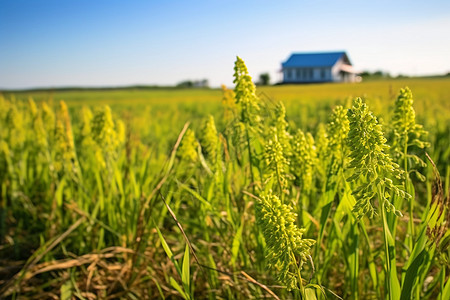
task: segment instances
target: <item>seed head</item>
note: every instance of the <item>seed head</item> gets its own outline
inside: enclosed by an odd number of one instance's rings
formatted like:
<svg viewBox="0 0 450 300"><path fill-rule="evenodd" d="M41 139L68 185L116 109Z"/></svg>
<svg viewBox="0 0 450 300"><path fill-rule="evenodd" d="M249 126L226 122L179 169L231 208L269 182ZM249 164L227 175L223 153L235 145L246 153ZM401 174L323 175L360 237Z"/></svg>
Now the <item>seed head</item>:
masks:
<svg viewBox="0 0 450 300"><path fill-rule="evenodd" d="M177 155L181 160L181 161L189 164L193 164L197 162L198 160L198 142L195 137L195 133L190 129L188 129L185 134L183 138L179 149L178 150Z"/></svg>
<svg viewBox="0 0 450 300"><path fill-rule="evenodd" d="M218 150L219 144L219 140L217 131L214 120L214 118L211 114L205 121L201 132L202 136L201 137L201 144L204 151L209 161L214 165L217 161Z"/></svg>
<svg viewBox="0 0 450 300"><path fill-rule="evenodd" d="M338 106L334 108L327 126L327 133L329 140L329 148L330 154L338 156L342 156L346 145L346 139L348 134L349 128L349 123L347 115L347 111L341 106Z"/></svg>
<svg viewBox="0 0 450 300"><path fill-rule="evenodd" d="M234 71L235 69L234 78L235 88L234 90L235 94L236 102L240 108L240 121L247 124L252 125L258 125L260 118L258 114L259 110L259 99L256 94L256 88L255 86L244 62L240 57L237 57L235 64Z"/></svg>
<svg viewBox="0 0 450 300"><path fill-rule="evenodd" d="M287 285L288 289L295 289L297 285L297 278L294 272L297 262L294 257L298 255L300 261L298 268L301 270L303 263L306 262L309 255L310 248L316 241L302 238L305 230L297 227L296 222L296 215L290 206L283 204L277 196L269 192L269 194L258 199L256 205L256 218L257 224L262 231L267 247L267 252L266 257L268 261L268 266L277 272L277 280Z"/></svg>
<svg viewBox="0 0 450 300"><path fill-rule="evenodd" d="M424 148L429 146L429 143L424 140L429 133L423 129L422 125L416 124L415 113L413 106L413 98L412 93L408 87L401 89L395 103L394 114L392 123L393 129L393 143L392 152L394 157L400 162L409 153L405 153L410 146L416 146L420 148ZM410 155L412 164L417 164L421 166L426 166L425 162L415 155Z"/></svg>
<svg viewBox="0 0 450 300"><path fill-rule="evenodd" d="M366 214L373 216L374 210L371 201L377 194L378 187L386 188L405 198L410 196L393 184L392 178L401 178L403 174L398 165L392 161L388 153L389 147L386 143L386 139L383 134L381 126L372 112L368 110L367 105L359 98L355 98L352 108L348 110L349 127L348 140L351 161L348 166L353 174L346 180L360 185L353 192L357 202L353 210L359 218ZM378 195L380 203L384 203L387 211L392 211L398 215L402 215L388 200L388 195Z"/></svg>
<svg viewBox="0 0 450 300"><path fill-rule="evenodd" d="M316 158L316 154L314 145L314 141L311 135L305 135L303 131L299 129L293 139L291 147L292 148L291 165L291 173L296 177L296 181L301 184L303 190L310 191L312 187L313 173L313 169L315 162Z"/></svg>
<svg viewBox="0 0 450 300"><path fill-rule="evenodd" d="M278 140L276 134L272 139L267 142L264 149L264 159L267 167L270 172L270 177L275 177L278 181L281 189L283 190L287 185L287 179L286 179L288 168L289 162L284 155L283 148L281 144Z"/></svg>
<svg viewBox="0 0 450 300"><path fill-rule="evenodd" d="M46 130L49 135L53 135L53 133L55 129L55 116L53 110L46 104L48 103L43 102L42 105L42 119Z"/></svg>
<svg viewBox="0 0 450 300"><path fill-rule="evenodd" d="M107 152L111 152L112 153L115 149L117 142L117 138L112 117L111 110L109 106L105 106L97 109L92 120L91 125L92 134L93 140Z"/></svg>

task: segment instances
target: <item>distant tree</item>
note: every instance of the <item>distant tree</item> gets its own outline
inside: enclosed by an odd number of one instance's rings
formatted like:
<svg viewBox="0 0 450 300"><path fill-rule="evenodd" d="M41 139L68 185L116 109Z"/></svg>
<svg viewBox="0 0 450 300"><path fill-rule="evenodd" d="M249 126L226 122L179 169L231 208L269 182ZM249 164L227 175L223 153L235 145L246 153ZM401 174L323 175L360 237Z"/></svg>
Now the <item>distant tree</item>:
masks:
<svg viewBox="0 0 450 300"><path fill-rule="evenodd" d="M176 87L183 88L189 88L193 87L193 82L189 80L185 80L187 81L183 81L177 84Z"/></svg>
<svg viewBox="0 0 450 300"><path fill-rule="evenodd" d="M267 73L262 73L261 75L260 73L259 80L259 85L269 85L270 83L270 75Z"/></svg>
<svg viewBox="0 0 450 300"><path fill-rule="evenodd" d="M207 79L204 79L200 80L187 80L180 82L176 85L176 87L181 88L205 88L209 87L209 82Z"/></svg>
<svg viewBox="0 0 450 300"><path fill-rule="evenodd" d="M366 71L364 71L360 73L360 76L365 79L376 79L387 78L391 78L391 76L389 72L385 72L381 70L378 70L374 72Z"/></svg>
<svg viewBox="0 0 450 300"><path fill-rule="evenodd" d="M369 71L364 71L360 73L360 76L364 78L372 75L371 74Z"/></svg>
<svg viewBox="0 0 450 300"><path fill-rule="evenodd" d="M403 78L408 78L409 76L402 74L398 74L396 78L400 79Z"/></svg>
<svg viewBox="0 0 450 300"><path fill-rule="evenodd" d="M373 76L382 77L384 76L383 72L380 70L377 71L372 74Z"/></svg>
<svg viewBox="0 0 450 300"><path fill-rule="evenodd" d="M205 88L209 86L209 81L207 79L203 79L201 80L197 80L193 82L193 86L199 88Z"/></svg>

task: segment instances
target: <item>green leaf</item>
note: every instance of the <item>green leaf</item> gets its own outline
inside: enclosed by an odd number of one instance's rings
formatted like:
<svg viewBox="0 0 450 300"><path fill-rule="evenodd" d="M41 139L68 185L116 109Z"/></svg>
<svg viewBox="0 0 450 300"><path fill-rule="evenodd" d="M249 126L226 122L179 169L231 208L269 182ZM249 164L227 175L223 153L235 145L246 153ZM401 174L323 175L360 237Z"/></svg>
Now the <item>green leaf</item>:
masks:
<svg viewBox="0 0 450 300"><path fill-rule="evenodd" d="M350 284L352 291L352 296L358 296L359 262L359 232L357 223L351 224L349 233L347 235L346 239L348 242L348 247L347 258L350 270L350 277L351 281Z"/></svg>
<svg viewBox="0 0 450 300"><path fill-rule="evenodd" d="M71 281L70 280L66 280L62 285L60 289L60 294L61 292L60 299L63 300L68 300L72 299L72 294L73 286Z"/></svg>
<svg viewBox="0 0 450 300"><path fill-rule="evenodd" d="M242 236L242 234L244 222L242 221L233 239L232 246L232 253L231 264L233 267L235 263L237 258L239 249L240 247Z"/></svg>
<svg viewBox="0 0 450 300"><path fill-rule="evenodd" d="M177 182L181 188L182 188L187 191L191 194L198 200L202 203L206 205L207 207L211 207L211 204L198 193L192 189L190 188L186 185L180 182Z"/></svg>
<svg viewBox="0 0 450 300"><path fill-rule="evenodd" d="M427 258L428 254L425 248L420 252L420 254L416 256L413 262L411 263L406 271L406 274L402 285L401 298L399 299L404 300L411 299L411 292L413 291L414 283L415 283L418 276L418 272L421 265L422 266L425 259ZM443 299L447 299L449 298L445 298Z"/></svg>
<svg viewBox="0 0 450 300"><path fill-rule="evenodd" d="M158 281L153 279L153 281L155 284L158 290L160 298L161 299L165 300L165 297L161 287Z"/></svg>
<svg viewBox="0 0 450 300"><path fill-rule="evenodd" d="M156 225L155 227L159 236L159 238L164 249L164 250L169 258L170 259L172 260L173 256L173 254L171 250L166 242L159 229Z"/></svg>
<svg viewBox="0 0 450 300"><path fill-rule="evenodd" d="M58 205L60 208L63 204L63 193L66 182L66 178L64 176L59 183L59 184L55 193L55 198Z"/></svg>
<svg viewBox="0 0 450 300"><path fill-rule="evenodd" d="M306 289L314 289L316 290L315 294L318 299L326 299L326 295L325 290L321 285L315 284L308 284L306 287ZM341 298L331 291L330 292L339 299L341 299Z"/></svg>
<svg viewBox="0 0 450 300"><path fill-rule="evenodd" d="M123 182L121 171L119 168L115 167L114 169L114 173L116 181L117 187L118 187L121 194L122 195L124 195Z"/></svg>
<svg viewBox="0 0 450 300"><path fill-rule="evenodd" d="M446 284L445 285L441 295L441 299L450 299L450 280L447 280Z"/></svg>
<svg viewBox="0 0 450 300"><path fill-rule="evenodd" d="M385 266L387 270L387 275L386 273L387 280L390 284L389 285L390 290L389 295L393 297L390 299L399 299L401 294L400 284L397 275L396 264L395 241L389 229L385 215L384 210L382 213L383 229L385 248L386 246L385 252L386 258ZM381 208L384 209L384 207Z"/></svg>
<svg viewBox="0 0 450 300"><path fill-rule="evenodd" d="M180 286L175 280L173 277L170 277L169 281L173 288L175 288L181 295L184 299L189 299L186 294Z"/></svg>
<svg viewBox="0 0 450 300"><path fill-rule="evenodd" d="M316 292L315 289L311 288L306 288L305 291L306 300L317 300Z"/></svg>
<svg viewBox="0 0 450 300"><path fill-rule="evenodd" d="M189 248L188 244L186 244L185 251L183 259L182 272L182 280L183 284L185 287L185 289L188 289L190 286L190 261Z"/></svg>

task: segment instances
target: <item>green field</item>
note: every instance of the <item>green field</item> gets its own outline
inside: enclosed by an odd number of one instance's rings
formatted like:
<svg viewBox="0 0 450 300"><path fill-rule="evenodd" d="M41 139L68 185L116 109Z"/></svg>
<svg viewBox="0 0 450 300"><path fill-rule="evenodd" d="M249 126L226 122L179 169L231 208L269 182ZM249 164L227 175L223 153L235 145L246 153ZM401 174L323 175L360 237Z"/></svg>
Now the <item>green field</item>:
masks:
<svg viewBox="0 0 450 300"><path fill-rule="evenodd" d="M205 89L155 89L73 90L2 92L0 103L0 297L12 298L111 299L183 298L188 299L257 299L266 298L299 299L450 299L449 267L450 89L450 78L418 78L364 82L356 84L330 84L254 87L242 62L237 62L235 90Z"/></svg>
<svg viewBox="0 0 450 300"><path fill-rule="evenodd" d="M400 88L407 86L414 92L415 107L421 122L426 121L431 122L429 126L434 126L436 120L448 121L448 114L450 98L450 76L441 78L421 78L399 79L372 81L355 84L323 84L268 86L258 87L257 94L264 100L281 101L288 107L288 118L297 118L306 111L312 114L311 119L315 122L326 122L330 108L337 104L349 104L354 97L362 97L370 101L372 110L378 114L384 114L392 106ZM146 113L141 110L153 108L159 111L175 111L179 113L187 112L183 122L193 117L211 114L219 116L221 112L222 91L218 89L150 89L135 89L101 90L45 91L29 92L3 93L4 97L9 98L12 94L19 100L26 100L31 96L36 102L45 101L56 105L60 100L64 100L70 108L85 106L93 107L101 105L108 105L113 109L114 113L120 115L125 111ZM315 114L319 106L320 118Z"/></svg>

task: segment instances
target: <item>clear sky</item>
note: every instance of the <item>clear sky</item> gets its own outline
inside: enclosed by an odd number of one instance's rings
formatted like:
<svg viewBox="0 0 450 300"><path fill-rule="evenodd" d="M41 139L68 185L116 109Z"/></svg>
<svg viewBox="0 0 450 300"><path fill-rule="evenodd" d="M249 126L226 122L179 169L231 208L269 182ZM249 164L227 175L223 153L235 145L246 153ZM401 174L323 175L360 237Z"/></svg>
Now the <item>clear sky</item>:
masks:
<svg viewBox="0 0 450 300"><path fill-rule="evenodd" d="M280 1L250 0L231 1L221 0L187 1L167 0L149 1L83 0L0 0L0 88L19 88L73 86L108 86L138 84L172 85L184 80L208 79L212 86L232 85L233 64L237 54L244 59L253 77L257 79L260 73L269 72L273 82L280 79L281 64L293 52L346 50L356 70L383 70L394 74L424 75L450 72L450 0L368 1L338 1L314 0Z"/></svg>

